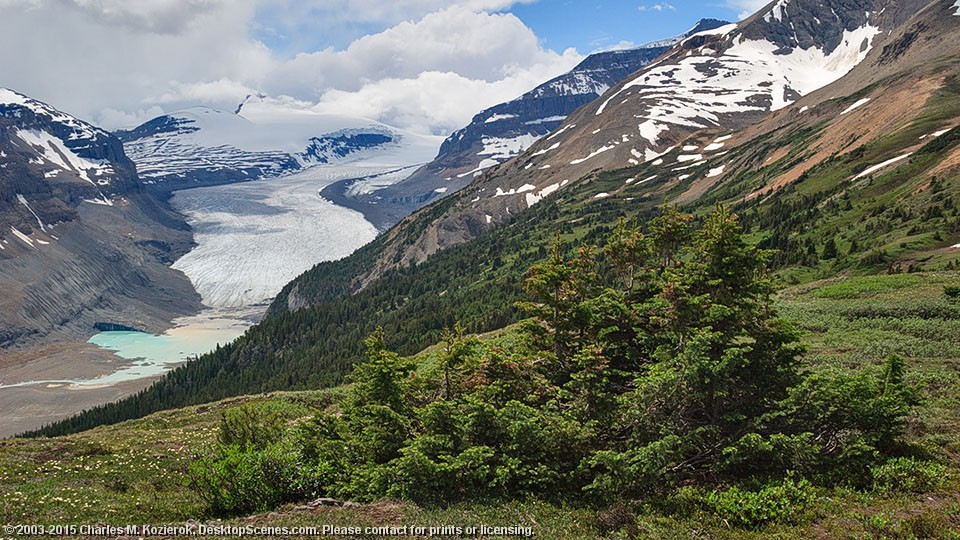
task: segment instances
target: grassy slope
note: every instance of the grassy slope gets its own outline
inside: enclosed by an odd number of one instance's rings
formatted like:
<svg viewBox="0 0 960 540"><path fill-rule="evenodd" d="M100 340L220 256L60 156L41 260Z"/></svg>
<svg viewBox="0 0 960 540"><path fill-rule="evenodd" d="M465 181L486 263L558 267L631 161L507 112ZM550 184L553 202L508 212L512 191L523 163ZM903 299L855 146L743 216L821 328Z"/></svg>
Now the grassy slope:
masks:
<svg viewBox="0 0 960 540"><path fill-rule="evenodd" d="M885 493L839 489L818 491L816 501L796 522L771 525L757 531L733 530L717 517L695 507L673 504L671 512L646 503L617 509L559 508L535 501L460 505L448 508L424 508L395 500L366 505L305 510L289 506L275 513L228 520L231 525L282 526L333 524L344 526L401 525L438 526L515 525L530 526L540 538L584 538L601 536L601 530L616 529L612 537L627 537L630 530L651 538L960 538L960 302L944 295L944 286L960 286L960 272L921 273L830 279L784 289L777 300L782 313L804 330L810 369L847 368L878 363L891 351L908 358L908 379L922 387L926 402L909 417L908 432L912 443L948 467L943 485L929 493ZM214 443L221 412L247 400L280 400L296 404L304 417L336 400L340 389L243 397L155 414L145 418L59 438L0 441L0 520L4 523L105 523L123 525L134 523L180 523L204 517L203 502L185 486L186 463Z"/></svg>

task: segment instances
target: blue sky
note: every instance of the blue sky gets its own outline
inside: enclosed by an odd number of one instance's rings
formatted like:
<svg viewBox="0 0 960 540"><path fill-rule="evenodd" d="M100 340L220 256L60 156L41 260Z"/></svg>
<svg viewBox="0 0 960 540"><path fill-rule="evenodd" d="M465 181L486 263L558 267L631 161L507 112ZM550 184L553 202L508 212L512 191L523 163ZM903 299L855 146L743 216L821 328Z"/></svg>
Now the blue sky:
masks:
<svg viewBox="0 0 960 540"><path fill-rule="evenodd" d="M542 1L531 4L514 6L511 11L527 24L543 41L546 46L556 50L573 47L582 53L588 53L624 42L639 44L673 36L688 30L701 18L713 18L735 22L743 8L731 8L717 2L679 1L654 1L642 2L619 0L596 1L558 0Z"/></svg>
<svg viewBox="0 0 960 540"><path fill-rule="evenodd" d="M498 11L514 14L539 37L544 47L560 52L571 47L584 54L624 44L639 44L673 36L688 30L701 18L712 18L735 22L763 0L715 1L691 0L538 0L514 4ZM329 47L342 50L359 37L383 31L389 24L390 20L374 16L366 18L356 12L352 16L336 2L308 3L296 14L276 4L261 5L251 31L254 36L280 55L292 56L298 53L319 51Z"/></svg>

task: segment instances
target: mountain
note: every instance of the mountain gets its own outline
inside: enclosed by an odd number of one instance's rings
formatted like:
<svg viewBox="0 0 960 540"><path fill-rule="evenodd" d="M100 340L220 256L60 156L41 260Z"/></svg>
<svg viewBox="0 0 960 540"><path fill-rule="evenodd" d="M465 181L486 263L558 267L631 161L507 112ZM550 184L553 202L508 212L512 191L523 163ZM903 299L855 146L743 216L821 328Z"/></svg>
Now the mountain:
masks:
<svg viewBox="0 0 960 540"><path fill-rule="evenodd" d="M389 234L397 240L385 248L380 259L358 281L366 284L392 265L418 264L433 254L512 220L518 213L570 185L588 180L599 171L663 164L668 159L676 164L670 169L677 172L702 165L706 154L722 152L730 147L722 140L699 146L682 144L690 135L706 129L725 134L755 124L772 112L781 110L803 96L840 79L869 56L880 54L892 31L899 28L925 4L921 1L843 0L826 3L804 0L785 0L770 5L744 21L693 34L677 43L670 51L569 116L558 129L509 162L491 168L456 195L447 212L425 224L419 216L411 216Z"/></svg>
<svg viewBox="0 0 960 540"><path fill-rule="evenodd" d="M525 298L522 285L532 263L547 257L558 235L573 254L579 242L594 243L604 238L624 217L646 227L664 201L682 205L683 211L701 215L719 201L737 212L750 239L772 250L769 265L780 281L799 283L814 279L861 274L956 269L960 263L960 55L960 9L950 2L909 0L870 2L789 0L773 3L740 24L686 38L660 59L573 113L559 128L513 160L488 170L465 189L425 207L346 259L319 264L286 286L276 298L266 319L232 344L175 370L139 397L99 409L48 430L51 434L136 416L151 411L243 393L283 389L337 385L363 355L363 338L382 326L391 348L410 355L437 341L442 331L460 321L469 332L494 331L522 318L515 303ZM825 85L816 89L794 82L795 74L819 66ZM885 317L908 316L871 305L862 308ZM920 318L935 316L920 302L908 314ZM643 86L672 74L671 85ZM639 127L658 125L656 137Z"/></svg>
<svg viewBox="0 0 960 540"><path fill-rule="evenodd" d="M7 89L0 89L0 287L5 292L0 299L0 348L52 334L76 338L94 333L93 325L99 322L142 328L159 328L173 316L193 311L200 304L185 276L167 267L192 244L189 231L181 219L142 191L134 163L125 154L121 143L115 136L32 98Z"/></svg>
<svg viewBox="0 0 960 540"><path fill-rule="evenodd" d="M724 26L726 22L713 19L702 19L690 30L678 36L650 43L634 49L606 51L591 54L570 71L552 79L511 101L493 106L476 114L469 125L456 131L445 139L434 159L401 181L380 189L357 189L348 181L325 189L324 195L340 204L360 210L379 228L384 229L431 201L458 191L483 172L520 154L536 141L555 130L567 116L583 105L592 101L632 73L653 61L678 42L694 34Z"/></svg>
<svg viewBox="0 0 960 540"><path fill-rule="evenodd" d="M257 95L246 98L233 113L205 107L195 107L155 118L133 129L117 133L127 153L136 163L141 179L151 190L170 191L192 187L229 183L285 175L316 165L360 163L381 168L399 168L426 162L436 149L436 138L414 135L368 119L316 113L294 103Z"/></svg>

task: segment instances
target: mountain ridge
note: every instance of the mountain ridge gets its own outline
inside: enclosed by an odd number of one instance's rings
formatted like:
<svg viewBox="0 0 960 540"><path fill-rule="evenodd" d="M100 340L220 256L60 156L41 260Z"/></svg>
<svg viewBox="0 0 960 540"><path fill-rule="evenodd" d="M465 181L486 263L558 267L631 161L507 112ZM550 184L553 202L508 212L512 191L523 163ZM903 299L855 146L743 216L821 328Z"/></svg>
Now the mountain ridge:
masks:
<svg viewBox="0 0 960 540"><path fill-rule="evenodd" d="M187 188L240 182L288 175L316 165L373 162L377 166L395 167L423 163L435 149L435 138L414 135L369 119L316 113L304 107L259 94L245 98L235 112L226 112L208 107L194 107L160 116L132 129L118 132L126 151L137 164L142 181L150 190L164 192Z"/></svg>
<svg viewBox="0 0 960 540"><path fill-rule="evenodd" d="M377 227L384 230L415 210L432 201L459 191L484 171L518 155L559 126L563 120L581 106L594 100L621 80L666 52L672 45L693 34L729 23L714 19L701 19L688 31L674 37L645 44L635 48L593 53L568 72L543 83L514 99L488 108L474 115L470 124L456 131L444 140L436 156L428 163L403 180L380 189L351 193L349 180L324 189L324 195L342 205L356 209L368 215Z"/></svg>

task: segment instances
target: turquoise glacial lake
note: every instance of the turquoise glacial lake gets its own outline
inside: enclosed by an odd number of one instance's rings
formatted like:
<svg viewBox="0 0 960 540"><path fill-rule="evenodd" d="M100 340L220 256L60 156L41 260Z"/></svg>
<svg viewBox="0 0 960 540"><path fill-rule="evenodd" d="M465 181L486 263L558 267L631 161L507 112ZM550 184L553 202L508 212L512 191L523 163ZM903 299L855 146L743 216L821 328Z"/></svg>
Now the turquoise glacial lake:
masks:
<svg viewBox="0 0 960 540"><path fill-rule="evenodd" d="M133 331L119 331L101 332L90 338L87 342L111 351L116 355L128 361L119 363L114 371L90 379L62 380L37 380L8 385L0 385L0 388L57 384L85 387L107 385L161 375L176 366L197 356L215 349L218 344L224 345L243 334L252 324L251 320L260 311L249 307L245 309L215 310L211 309L194 316L179 318L173 321L174 327L159 335Z"/></svg>

